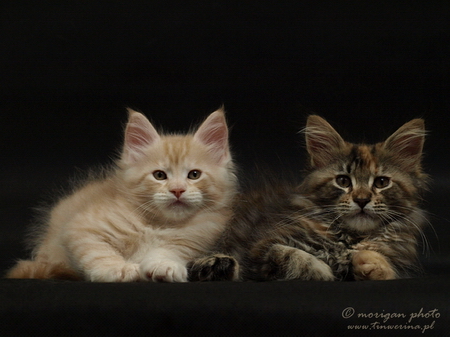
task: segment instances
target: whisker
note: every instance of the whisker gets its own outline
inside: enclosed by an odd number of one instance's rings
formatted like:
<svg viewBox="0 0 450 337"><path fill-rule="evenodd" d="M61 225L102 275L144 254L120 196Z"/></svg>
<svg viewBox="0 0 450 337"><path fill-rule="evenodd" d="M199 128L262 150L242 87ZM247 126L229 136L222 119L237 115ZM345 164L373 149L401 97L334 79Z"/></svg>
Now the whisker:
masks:
<svg viewBox="0 0 450 337"><path fill-rule="evenodd" d="M428 257L430 250L430 245L428 239L422 229L421 226L416 223L411 217L407 215L393 210L390 210L385 214L390 217L394 216L394 220L392 222L398 223L406 228L413 226L417 231L421 239L423 248L422 253ZM426 217L421 214L417 212L413 214L420 215L423 221L429 222ZM395 226L389 227L395 231Z"/></svg>

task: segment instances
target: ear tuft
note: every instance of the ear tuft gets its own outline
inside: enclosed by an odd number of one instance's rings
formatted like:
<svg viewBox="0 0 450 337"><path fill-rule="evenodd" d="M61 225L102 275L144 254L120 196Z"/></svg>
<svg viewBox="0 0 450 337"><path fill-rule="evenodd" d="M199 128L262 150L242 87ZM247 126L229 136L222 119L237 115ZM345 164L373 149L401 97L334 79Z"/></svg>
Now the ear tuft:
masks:
<svg viewBox="0 0 450 337"><path fill-rule="evenodd" d="M128 108L129 117L125 131L124 144L122 158L125 162L132 163L139 159L143 154L145 149L156 141L160 139L160 136L148 119L142 114L133 110Z"/></svg>
<svg viewBox="0 0 450 337"><path fill-rule="evenodd" d="M384 142L384 148L388 151L395 162L403 169L408 171L412 171L420 167L421 158L426 134L424 122L422 119L414 119L407 123L406 123L401 127Z"/></svg>
<svg viewBox="0 0 450 337"><path fill-rule="evenodd" d="M212 156L218 160L216 161L222 162L230 157L229 151L228 140L228 130L223 107L218 110L210 114L207 119L203 122L195 133L194 138L207 146Z"/></svg>
<svg viewBox="0 0 450 337"><path fill-rule="evenodd" d="M313 167L320 168L328 165L335 160L337 155L345 148L345 142L342 138L326 120L316 115L312 115L308 117L306 128L304 129L307 149L311 159L311 164Z"/></svg>

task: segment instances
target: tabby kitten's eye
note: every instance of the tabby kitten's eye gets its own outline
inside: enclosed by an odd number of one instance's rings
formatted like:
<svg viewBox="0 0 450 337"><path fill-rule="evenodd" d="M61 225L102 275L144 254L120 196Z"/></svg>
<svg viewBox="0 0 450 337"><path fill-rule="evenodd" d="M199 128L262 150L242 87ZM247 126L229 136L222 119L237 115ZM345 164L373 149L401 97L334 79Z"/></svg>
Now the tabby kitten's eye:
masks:
<svg viewBox="0 0 450 337"><path fill-rule="evenodd" d="M388 186L390 182L390 178L381 176L382 177L379 177L375 178L374 182L374 186L379 189L384 188Z"/></svg>
<svg viewBox="0 0 450 337"><path fill-rule="evenodd" d="M192 180L196 180L200 178L201 174L201 171L197 170L191 170L188 174L188 178Z"/></svg>
<svg viewBox="0 0 450 337"><path fill-rule="evenodd" d="M157 170L153 172L153 175L156 180L163 180L167 179L167 176L165 172L160 170Z"/></svg>
<svg viewBox="0 0 450 337"><path fill-rule="evenodd" d="M351 186L351 181L350 177L344 175L340 175L336 177L336 182L339 186L343 188L347 188Z"/></svg>

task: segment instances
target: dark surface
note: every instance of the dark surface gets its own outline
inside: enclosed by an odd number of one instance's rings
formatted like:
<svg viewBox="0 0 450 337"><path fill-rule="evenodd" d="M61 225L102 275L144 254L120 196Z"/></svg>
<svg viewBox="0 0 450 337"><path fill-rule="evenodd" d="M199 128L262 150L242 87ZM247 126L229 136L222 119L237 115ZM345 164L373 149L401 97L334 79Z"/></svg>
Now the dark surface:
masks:
<svg viewBox="0 0 450 337"><path fill-rule="evenodd" d="M386 331L375 327L404 326L391 332L394 336L447 335L450 310L447 298L440 296L442 288L448 288L449 276L395 281L375 282L304 282L300 281L249 283L219 282L179 284L134 283L124 284L72 283L32 280L3 280L0 295L5 300L2 315L1 335L32 335L37 331L42 335L113 335L132 336L136 335L225 336L247 336L260 335L269 336L292 335L301 336L386 335Z"/></svg>
<svg viewBox="0 0 450 337"><path fill-rule="evenodd" d="M450 165L450 140L448 133L450 118L450 40L449 7L441 2L396 4L387 2L342 2L319 3L219 1L202 2L170 1L153 2L97 1L74 4L55 2L6 2L0 4L0 145L0 271L5 271L18 258L26 257L23 240L33 215L32 209L68 185L68 180L87 168L109 163L120 145L127 106L141 110L157 125L169 131L184 131L224 103L231 127L231 142L242 179L250 178L255 167L269 167L281 174L300 171L304 165L303 138L299 133L309 113L316 113L328 119L348 141L382 141L404 123L416 117L424 117L429 133L425 146L424 167L433 180L425 202L433 228L425 231L429 248L425 248L423 258L426 274L424 278L383 282L340 283L296 282L185 284L97 284L25 280L0 280L0 335L30 334L35 331L72 335L91 334L269 335L342 335L350 332L346 325L377 321L360 318L343 319L342 312L351 306L359 313L412 313L437 309L440 314L428 335L444 335L449 322L450 240L449 208L450 182L447 172ZM388 323L405 324L404 319L391 319ZM422 335L419 331L406 330L407 335ZM429 316L418 324L432 324ZM401 330L387 331L398 336Z"/></svg>

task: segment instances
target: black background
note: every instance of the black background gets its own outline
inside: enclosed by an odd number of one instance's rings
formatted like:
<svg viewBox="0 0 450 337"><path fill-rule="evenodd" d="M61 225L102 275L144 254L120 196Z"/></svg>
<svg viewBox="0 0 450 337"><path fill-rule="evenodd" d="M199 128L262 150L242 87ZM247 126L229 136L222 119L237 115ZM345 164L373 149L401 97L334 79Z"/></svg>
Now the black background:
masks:
<svg viewBox="0 0 450 337"><path fill-rule="evenodd" d="M1 11L0 142L2 146L0 172L2 229L1 246L1 268L5 268L23 246L20 238L32 215L29 210L63 185L80 170L109 163L121 144L127 106L143 111L157 126L169 131L185 131L224 103L231 128L231 143L243 177L252 171L255 164L289 172L300 171L304 166L303 137L297 132L303 128L307 114L316 113L328 119L347 140L373 142L382 140L411 118L423 117L430 132L426 142L425 168L434 179L426 208L435 215L432 220L439 239L431 231L426 234L433 245L434 257L450 252L446 202L450 182L446 172L449 165L449 79L450 32L447 6L435 3L332 2L328 3L217 1L200 2L178 1L153 2L99 1L70 3L21 1L3 4Z"/></svg>
<svg viewBox="0 0 450 337"><path fill-rule="evenodd" d="M348 141L381 141L410 119L424 117L429 132L425 147L424 168L434 178L425 202L434 229L426 232L431 247L424 261L428 275L448 275L450 271L450 247L449 212L450 180L447 173L450 164L449 115L450 39L449 8L444 1L333 1L329 2L273 1L112 1L3 1L0 8L0 272L5 271L18 258L28 256L22 243L35 207L68 184L69 179L87 168L109 163L122 142L122 130L127 117L125 108L129 106L142 111L158 126L168 131L186 131L224 103L231 128L231 143L242 177L251 177L255 166L268 166L278 172L300 172L304 166L304 151L301 130L309 113L325 116ZM385 309L387 304L373 292L381 289L395 297L395 303L414 303L408 291L421 292L422 305L442 283L438 278L431 282L381 284L374 291L372 283L353 285L305 285L311 293L311 303L324 294L330 302L345 298L345 305L352 305L346 296L357 290L362 303L381 303L377 310ZM39 297L34 283L10 283L13 292L36 295L42 308L48 306L48 311L32 311L45 319L46 313L68 315L64 324L75 324L70 311L63 311L52 298L61 286L61 298L70 293L76 300L80 291L93 298L86 287L65 289L65 285L40 284L43 290ZM16 318L20 320L35 297L23 295L22 302L14 300L7 303L21 307ZM237 289L252 298L258 298L257 290L248 285L225 285L228 292ZM118 286L113 289L120 298L132 295ZM278 292L277 283L257 286ZM192 285L190 289L200 296L201 285ZM438 294L433 298L442 305L444 297ZM208 291L217 291L214 285L207 285ZM274 312L259 303L255 307ZM151 285L159 291L166 294L159 285ZM177 292L186 289L176 284Z"/></svg>

